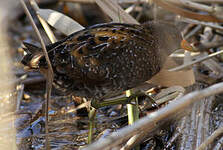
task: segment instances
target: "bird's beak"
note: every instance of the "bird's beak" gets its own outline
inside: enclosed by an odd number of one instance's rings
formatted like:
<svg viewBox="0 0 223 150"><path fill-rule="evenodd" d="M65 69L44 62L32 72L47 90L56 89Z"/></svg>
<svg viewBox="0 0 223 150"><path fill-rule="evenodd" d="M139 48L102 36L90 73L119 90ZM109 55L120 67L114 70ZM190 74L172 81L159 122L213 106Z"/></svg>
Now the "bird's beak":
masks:
<svg viewBox="0 0 223 150"><path fill-rule="evenodd" d="M187 41L183 39L181 42L181 48L188 51L192 52L196 52L196 49L192 46L193 45L187 42Z"/></svg>

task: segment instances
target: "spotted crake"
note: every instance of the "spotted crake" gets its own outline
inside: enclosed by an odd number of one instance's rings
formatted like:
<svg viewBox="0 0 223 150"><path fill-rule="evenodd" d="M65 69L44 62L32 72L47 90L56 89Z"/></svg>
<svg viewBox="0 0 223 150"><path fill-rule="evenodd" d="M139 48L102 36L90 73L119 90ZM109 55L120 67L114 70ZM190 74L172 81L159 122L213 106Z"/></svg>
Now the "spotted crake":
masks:
<svg viewBox="0 0 223 150"><path fill-rule="evenodd" d="M175 25L164 22L150 22L142 25L115 23L108 23L95 25L74 33L62 40L46 46L48 53L54 72L54 80L53 85L65 94L71 94L78 96L102 100L115 94L137 86L149 79L157 73L159 72L168 56L177 49L181 48L180 44L182 40L181 34L177 29ZM36 69L43 70L47 69L47 64L44 56L40 48L24 42L25 47L24 49L27 53L21 62L32 69Z"/></svg>

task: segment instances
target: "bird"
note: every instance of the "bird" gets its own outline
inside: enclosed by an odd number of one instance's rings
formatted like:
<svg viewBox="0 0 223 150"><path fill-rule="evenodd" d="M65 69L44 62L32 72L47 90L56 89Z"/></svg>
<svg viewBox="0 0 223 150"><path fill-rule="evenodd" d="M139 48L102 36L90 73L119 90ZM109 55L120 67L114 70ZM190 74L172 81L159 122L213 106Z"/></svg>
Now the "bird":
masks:
<svg viewBox="0 0 223 150"><path fill-rule="evenodd" d="M101 101L116 94L138 86L151 78L159 72L163 66L168 56L176 50L181 48L182 36L176 25L167 22L159 21L151 21L146 23L138 25L137 24L115 23L106 23L94 25L74 33L59 41L48 45L46 47L48 54L54 73L53 86L65 95L73 94L72 95ZM24 50L26 54L20 62L31 69L38 70L44 74L48 68L47 62L41 49L38 47L29 43L24 43Z"/></svg>

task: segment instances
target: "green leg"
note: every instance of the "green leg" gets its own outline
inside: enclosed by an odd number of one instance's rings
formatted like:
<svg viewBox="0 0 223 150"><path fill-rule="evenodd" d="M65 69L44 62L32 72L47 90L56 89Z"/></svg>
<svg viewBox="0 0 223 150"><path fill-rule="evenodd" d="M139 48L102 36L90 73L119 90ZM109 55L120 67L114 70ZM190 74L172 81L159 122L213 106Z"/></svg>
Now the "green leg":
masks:
<svg viewBox="0 0 223 150"><path fill-rule="evenodd" d="M131 104L127 104L128 118L128 124L130 125L134 123L135 121L139 119L139 115L138 104L138 98L136 95L135 98L133 100L135 101L135 105ZM131 94L131 90L127 90L126 92L126 96L129 97L131 97L132 93Z"/></svg>
<svg viewBox="0 0 223 150"><path fill-rule="evenodd" d="M93 132L95 125L95 119L94 121L96 113L96 109L92 107L91 106L89 113L89 124L88 139L88 144L91 144L92 142L93 136L94 130Z"/></svg>
<svg viewBox="0 0 223 150"><path fill-rule="evenodd" d="M95 122L94 121L96 113L96 109L107 106L115 105L119 104L123 104L130 103L131 99L135 98L136 95L133 95L129 97L125 97L112 100L106 101L101 102L95 99L92 100L91 103L89 114L88 117L89 115L89 123L88 140L88 144L92 143L93 135L93 130L95 126Z"/></svg>
<svg viewBox="0 0 223 150"><path fill-rule="evenodd" d="M144 93L139 91L133 94L132 94L130 90L126 91L126 97L117 98L115 99L105 100L101 102L100 101L100 100L93 99L91 102L91 106L92 106L89 113L89 128L88 139L88 143L91 143L93 138L93 131L95 124L94 120L96 113L96 109L107 106L115 105L120 104L128 104L127 106L128 112L128 116L129 124L133 124L137 119L138 121L139 115L138 102L138 98L139 96L143 96L150 97ZM135 100L135 104L131 104L132 99L133 100Z"/></svg>
<svg viewBox="0 0 223 150"><path fill-rule="evenodd" d="M91 102L91 106L95 108L96 109L107 106L115 105L120 104L130 104L132 100L134 100L136 97L145 95L145 93L141 92L137 92L133 94L132 94L128 97L123 97L109 100L105 100L101 102L96 100L92 100Z"/></svg>
<svg viewBox="0 0 223 150"><path fill-rule="evenodd" d="M137 120L139 119L139 114L138 101L138 97L136 97L134 98L135 102L135 105L131 104L127 104L128 118L128 124L131 125ZM131 97L132 93L131 90L127 90L126 92L126 96L129 97ZM135 149L138 150L140 149L140 146L136 146Z"/></svg>

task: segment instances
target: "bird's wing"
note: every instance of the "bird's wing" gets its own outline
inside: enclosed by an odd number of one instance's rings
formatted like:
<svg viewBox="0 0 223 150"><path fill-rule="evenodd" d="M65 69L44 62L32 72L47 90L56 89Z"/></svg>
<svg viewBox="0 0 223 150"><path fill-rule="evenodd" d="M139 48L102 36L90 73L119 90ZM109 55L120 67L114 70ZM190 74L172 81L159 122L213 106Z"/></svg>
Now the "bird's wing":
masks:
<svg viewBox="0 0 223 150"><path fill-rule="evenodd" d="M70 48L70 52L73 57L77 60L78 60L78 64L82 66L88 65L89 61L93 61L91 62L94 63L94 60L98 58L102 55L111 55L113 51L114 52L118 53L117 51L122 47L128 47L132 44L138 43L142 44L150 44L150 46L152 46L154 41L152 36L149 30L144 30L146 29L141 26L137 25L125 24L113 23L109 23L111 24L104 24L93 26L72 35L68 38L64 44L65 46Z"/></svg>

